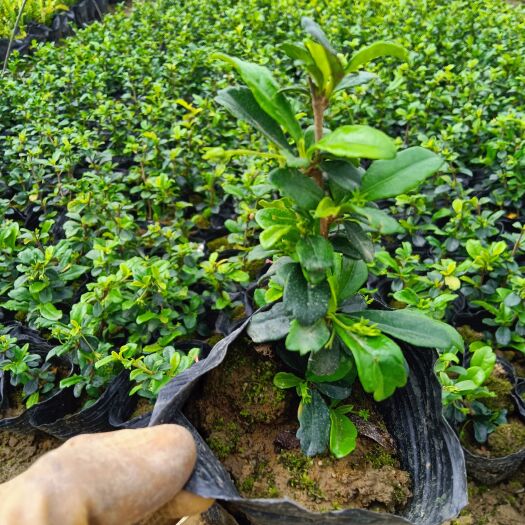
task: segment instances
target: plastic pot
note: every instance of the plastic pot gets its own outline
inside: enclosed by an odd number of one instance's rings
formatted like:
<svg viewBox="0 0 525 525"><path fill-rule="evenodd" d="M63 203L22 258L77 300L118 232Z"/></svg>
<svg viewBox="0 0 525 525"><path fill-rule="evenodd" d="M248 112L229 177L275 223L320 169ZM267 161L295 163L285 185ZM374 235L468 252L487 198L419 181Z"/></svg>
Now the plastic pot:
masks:
<svg viewBox="0 0 525 525"><path fill-rule="evenodd" d="M66 410L68 394L66 391L58 391L45 400L38 403L16 416L0 419L0 429L14 432L27 433L33 429L31 422L32 417L38 412L42 410L48 411L60 415L65 414ZM11 322L6 325L8 334L17 338L19 345L29 344L31 353L38 354L44 359L52 347L47 341L40 337L39 333L35 330L25 327L17 322ZM8 376L0 371L0 407L4 409L8 407L9 390L13 387L9 384ZM68 360L61 358L55 358L53 361L58 365L69 369L69 375L73 370L73 364Z"/></svg>
<svg viewBox="0 0 525 525"><path fill-rule="evenodd" d="M525 447L516 452L506 456L492 458L476 454L464 447L463 448L468 474L478 481L488 485L498 483L511 477L514 473L518 471L525 460ZM517 416L525 423L525 402L519 395L520 388L525 391L525 386L521 387L516 375L513 367L510 362L498 356L497 362L502 366L506 373L509 380L514 386L512 397L517 409Z"/></svg>
<svg viewBox="0 0 525 525"><path fill-rule="evenodd" d="M110 383L106 390L94 404L86 408L76 412L78 401L73 395L73 390L69 388L64 390L67 394L65 405L65 415L55 412L52 406L45 406L31 414L30 421L32 427L64 441L78 434L100 432L116 429L129 418L135 408L137 400L135 396L129 396L130 384L128 371L123 371Z"/></svg>
<svg viewBox="0 0 525 525"><path fill-rule="evenodd" d="M388 400L377 405L391 434L396 441L402 465L411 475L413 497L401 516L356 509L329 512L320 514L308 511L292 501L285 499L247 499L240 496L220 461L215 457L201 436L180 411L197 381L223 361L230 345L242 335L247 326L246 322L216 345L206 360L199 362L175 378L161 391L149 422L149 426L170 422L181 424L191 431L197 443L198 451L197 466L185 489L203 497L216 499L225 504L234 515L247 517L250 522L259 525L294 525L317 524L358 525L400 524L437 525L455 517L467 503L467 490L465 467L462 449L457 436L442 416L441 388L433 372L435 353L422 349L406 348L405 355L410 367L410 374L407 386L397 392Z"/></svg>

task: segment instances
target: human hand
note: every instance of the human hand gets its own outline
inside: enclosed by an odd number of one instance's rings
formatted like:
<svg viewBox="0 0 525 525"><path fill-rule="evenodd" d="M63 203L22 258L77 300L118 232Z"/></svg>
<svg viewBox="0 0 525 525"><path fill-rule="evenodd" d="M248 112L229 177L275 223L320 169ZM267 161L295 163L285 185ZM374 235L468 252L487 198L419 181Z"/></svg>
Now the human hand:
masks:
<svg viewBox="0 0 525 525"><path fill-rule="evenodd" d="M174 425L160 425L147 428L77 436L40 458L25 472L0 486L0 524L8 525L132 525L161 509L161 515L172 518L204 512L213 502L181 490L192 473L196 460L196 448L191 434L182 427Z"/></svg>

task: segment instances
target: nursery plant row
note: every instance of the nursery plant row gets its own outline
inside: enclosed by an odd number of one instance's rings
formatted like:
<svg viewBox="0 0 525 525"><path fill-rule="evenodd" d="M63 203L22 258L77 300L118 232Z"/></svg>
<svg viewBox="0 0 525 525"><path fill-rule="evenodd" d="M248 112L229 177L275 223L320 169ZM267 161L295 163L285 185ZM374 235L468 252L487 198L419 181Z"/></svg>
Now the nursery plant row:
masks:
<svg viewBox="0 0 525 525"><path fill-rule="evenodd" d="M331 514L335 523L383 523L373 512L391 512L391 523L437 524L456 515L466 502L464 457L471 473L486 484L499 481L518 469L525 458L525 222L521 208L525 184L524 10L499 1L401 2L334 2L322 6L308 2L212 2L155 0L136 4L131 14L120 10L57 46L44 45L28 58L15 52L0 83L0 340L3 416L0 426L22 430L37 428L63 439L81 431L178 421L191 428L204 451L190 486L201 495L230 501L233 509L263 523L308 523L316 511L362 507ZM382 480L377 494L350 483L351 471L366 479L371 464ZM133 417L138 397L155 404L152 415ZM281 501L284 495L303 505ZM274 498L270 507L259 498Z"/></svg>

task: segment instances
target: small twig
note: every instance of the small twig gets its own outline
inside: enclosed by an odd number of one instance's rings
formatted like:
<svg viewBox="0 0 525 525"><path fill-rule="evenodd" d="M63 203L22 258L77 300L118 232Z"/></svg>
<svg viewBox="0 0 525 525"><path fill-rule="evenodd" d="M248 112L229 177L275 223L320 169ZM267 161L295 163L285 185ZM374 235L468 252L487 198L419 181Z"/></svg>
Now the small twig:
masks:
<svg viewBox="0 0 525 525"><path fill-rule="evenodd" d="M189 516L185 516L187 517L184 517L175 524L177 525L181 525L185 523L189 518Z"/></svg>
<svg viewBox="0 0 525 525"><path fill-rule="evenodd" d="M28 0L23 0L16 19L10 39L8 45L4 62L2 72L2 76L4 75L6 70L12 47L15 37L18 31L21 18L26 5Z"/></svg>

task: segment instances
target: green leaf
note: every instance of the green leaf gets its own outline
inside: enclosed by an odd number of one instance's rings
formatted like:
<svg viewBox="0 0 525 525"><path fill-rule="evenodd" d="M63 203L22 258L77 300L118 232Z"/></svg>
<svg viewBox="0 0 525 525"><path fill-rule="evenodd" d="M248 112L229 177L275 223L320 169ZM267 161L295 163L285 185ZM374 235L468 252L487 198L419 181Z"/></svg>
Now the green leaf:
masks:
<svg viewBox="0 0 525 525"><path fill-rule="evenodd" d="M358 431L355 425L348 417L334 410L330 410L330 452L338 459L342 458L351 453L356 447Z"/></svg>
<svg viewBox="0 0 525 525"><path fill-rule="evenodd" d="M327 176L329 180L334 182L344 190L351 191L355 190L361 184L361 169L348 162L340 160L325 160L320 165L321 169Z"/></svg>
<svg viewBox="0 0 525 525"><path fill-rule="evenodd" d="M335 90L336 91L347 89L361 85L369 82L377 78L377 75L369 72L363 71L364 72L353 73L345 76L337 86Z"/></svg>
<svg viewBox="0 0 525 525"><path fill-rule="evenodd" d="M288 334L290 327L290 316L285 309L282 302L274 305L270 310L254 314L249 324L247 331L248 336L256 343L281 340Z"/></svg>
<svg viewBox="0 0 525 525"><path fill-rule="evenodd" d="M485 375L485 379L490 376L494 368L496 361L496 355L492 348L488 346L484 346L475 350L470 360L470 366L475 366L480 367L483 371Z"/></svg>
<svg viewBox="0 0 525 525"><path fill-rule="evenodd" d="M346 377L355 367L353 359L342 350L338 338L331 348L325 348L318 352L311 354L308 361L308 365L306 374L306 378L310 381L318 383L321 382L333 382L338 381Z"/></svg>
<svg viewBox="0 0 525 525"><path fill-rule="evenodd" d="M139 325L143 324L151 320L152 319L157 318L157 314L154 312L148 311L136 317L136 323Z"/></svg>
<svg viewBox="0 0 525 525"><path fill-rule="evenodd" d="M296 251L302 267L306 271L310 281L315 284L321 282L326 276L326 272L332 267L333 261L333 249L331 244L323 237L319 235L315 235L300 239L296 245Z"/></svg>
<svg viewBox="0 0 525 525"><path fill-rule="evenodd" d="M32 294L37 294L46 288L49 284L48 282L36 281L29 285L29 292Z"/></svg>
<svg viewBox="0 0 525 525"><path fill-rule="evenodd" d="M257 102L252 93L248 88L242 87L231 87L226 89L219 91L215 100L229 111L236 117L247 122L263 134L267 138L281 148L291 150L291 149L278 123L264 111Z"/></svg>
<svg viewBox="0 0 525 525"><path fill-rule="evenodd" d="M441 348L445 349L454 346L463 350L463 340L459 333L451 326L441 321L436 320L429 317L420 311L406 308L406 309L388 311L378 310L367 310L353 314L352 316L358 318L364 317L374 323L382 331L396 338L418 347Z"/></svg>
<svg viewBox="0 0 525 525"><path fill-rule="evenodd" d="M397 233L401 233L405 231L398 221L382 210L370 207L362 207L354 206L353 209L357 214L364 216L367 220L371 228L384 235L389 235Z"/></svg>
<svg viewBox="0 0 525 525"><path fill-rule="evenodd" d="M279 92L280 87L270 72L266 67L241 60L222 53L216 53L211 56L231 64L236 68L243 80L251 91L254 97L262 109L271 117L286 129L297 143L302 139L302 131L289 102L285 96Z"/></svg>
<svg viewBox="0 0 525 525"><path fill-rule="evenodd" d="M326 315L331 294L327 280L315 285L308 283L304 277L300 266L296 265L291 271L285 286L284 295L284 304L287 310L292 312L294 318L298 320L303 326L311 325Z"/></svg>
<svg viewBox="0 0 525 525"><path fill-rule="evenodd" d="M347 73L353 72L363 65L377 58L385 56L391 56L396 57L404 61L408 61L408 51L401 45L390 42L379 41L360 49L352 56L346 69Z"/></svg>
<svg viewBox="0 0 525 525"><path fill-rule="evenodd" d="M58 321L63 317L63 313L59 310L51 303L43 303L38 306L41 316L48 320L53 321Z"/></svg>
<svg viewBox="0 0 525 525"><path fill-rule="evenodd" d="M368 269L366 263L361 260L354 260L343 256L339 256L334 259L334 267L333 276L339 304L358 292L359 290L367 280L368 276Z"/></svg>
<svg viewBox="0 0 525 525"><path fill-rule="evenodd" d="M293 388L298 386L305 381L303 380L292 373L283 372L279 372L274 376L273 383L277 388L284 389Z"/></svg>
<svg viewBox="0 0 525 525"><path fill-rule="evenodd" d="M258 210L255 217L257 223L263 228L268 228L275 225L288 226L295 226L297 222L297 215L291 210L273 207L269 207Z"/></svg>
<svg viewBox="0 0 525 525"><path fill-rule="evenodd" d="M363 177L361 189L363 196L368 200L377 200L395 196L407 192L438 171L443 164L443 159L431 151L421 147L412 147L399 152L396 158L389 160L380 160L373 162Z"/></svg>
<svg viewBox="0 0 525 525"><path fill-rule="evenodd" d="M95 368L98 369L110 363L115 362L116 359L115 358L113 355L109 355L95 362Z"/></svg>
<svg viewBox="0 0 525 525"><path fill-rule="evenodd" d="M324 195L323 190L311 179L296 169L288 168L278 168L269 173L269 182L278 188L281 194L285 197L291 198L300 208L307 210L314 210Z"/></svg>
<svg viewBox="0 0 525 525"><path fill-rule="evenodd" d="M73 265L68 269L60 274L62 280L68 281L76 279L91 269L87 266Z"/></svg>
<svg viewBox="0 0 525 525"><path fill-rule="evenodd" d="M320 71L322 76L322 84L318 85L318 79L314 77L317 87L323 92L325 97L329 98L331 94L336 86L344 76L344 70L340 60L337 56L328 50L322 45L311 40L307 40L305 44L313 60L318 71Z"/></svg>
<svg viewBox="0 0 525 525"><path fill-rule="evenodd" d="M349 125L342 126L325 136L308 150L317 149L331 154L337 157L348 158L391 159L396 156L396 148L392 139L382 132L374 128L362 125Z"/></svg>
<svg viewBox="0 0 525 525"><path fill-rule="evenodd" d="M326 196L321 200L316 209L314 215L315 218L319 218L336 217L340 214L341 207L336 205L335 204L331 197Z"/></svg>
<svg viewBox="0 0 525 525"><path fill-rule="evenodd" d="M262 231L259 237L260 242L261 246L265 249L270 249L280 242L284 237L292 231L293 227L289 226L274 225L269 227Z"/></svg>
<svg viewBox="0 0 525 525"><path fill-rule="evenodd" d="M302 17L301 24L304 30L315 40L320 44L328 51L332 54L337 55L337 51L333 48L326 35L320 26L312 19L308 17Z"/></svg>
<svg viewBox="0 0 525 525"><path fill-rule="evenodd" d="M319 319L311 325L302 325L295 318L290 325L290 330L286 339L285 344L286 348L291 351L296 351L303 355L313 352L318 352L328 341L330 336L330 332L324 319Z"/></svg>
<svg viewBox="0 0 525 525"><path fill-rule="evenodd" d="M302 452L307 456L314 456L325 452L329 443L329 437L330 419L329 410L325 402L321 396L317 391L313 390L311 394L311 400L309 403L301 402L298 411L298 416L300 427L297 433L297 438L300 440Z"/></svg>
<svg viewBox="0 0 525 525"><path fill-rule="evenodd" d="M346 236L340 235L336 235L329 237L335 252L342 254L352 259L361 260L362 256L350 242Z"/></svg>
<svg viewBox="0 0 525 525"><path fill-rule="evenodd" d="M407 381L408 367L400 348L394 341L383 335L368 337L359 335L346 330L336 324L336 332L352 353L356 363L359 378L364 390L369 393L373 393L375 401L381 401L391 396L397 388L405 385Z"/></svg>
<svg viewBox="0 0 525 525"><path fill-rule="evenodd" d="M346 220L344 224L346 235L353 248L358 251L358 252L366 262L372 262L374 258L374 247L372 242L369 237L358 224Z"/></svg>

